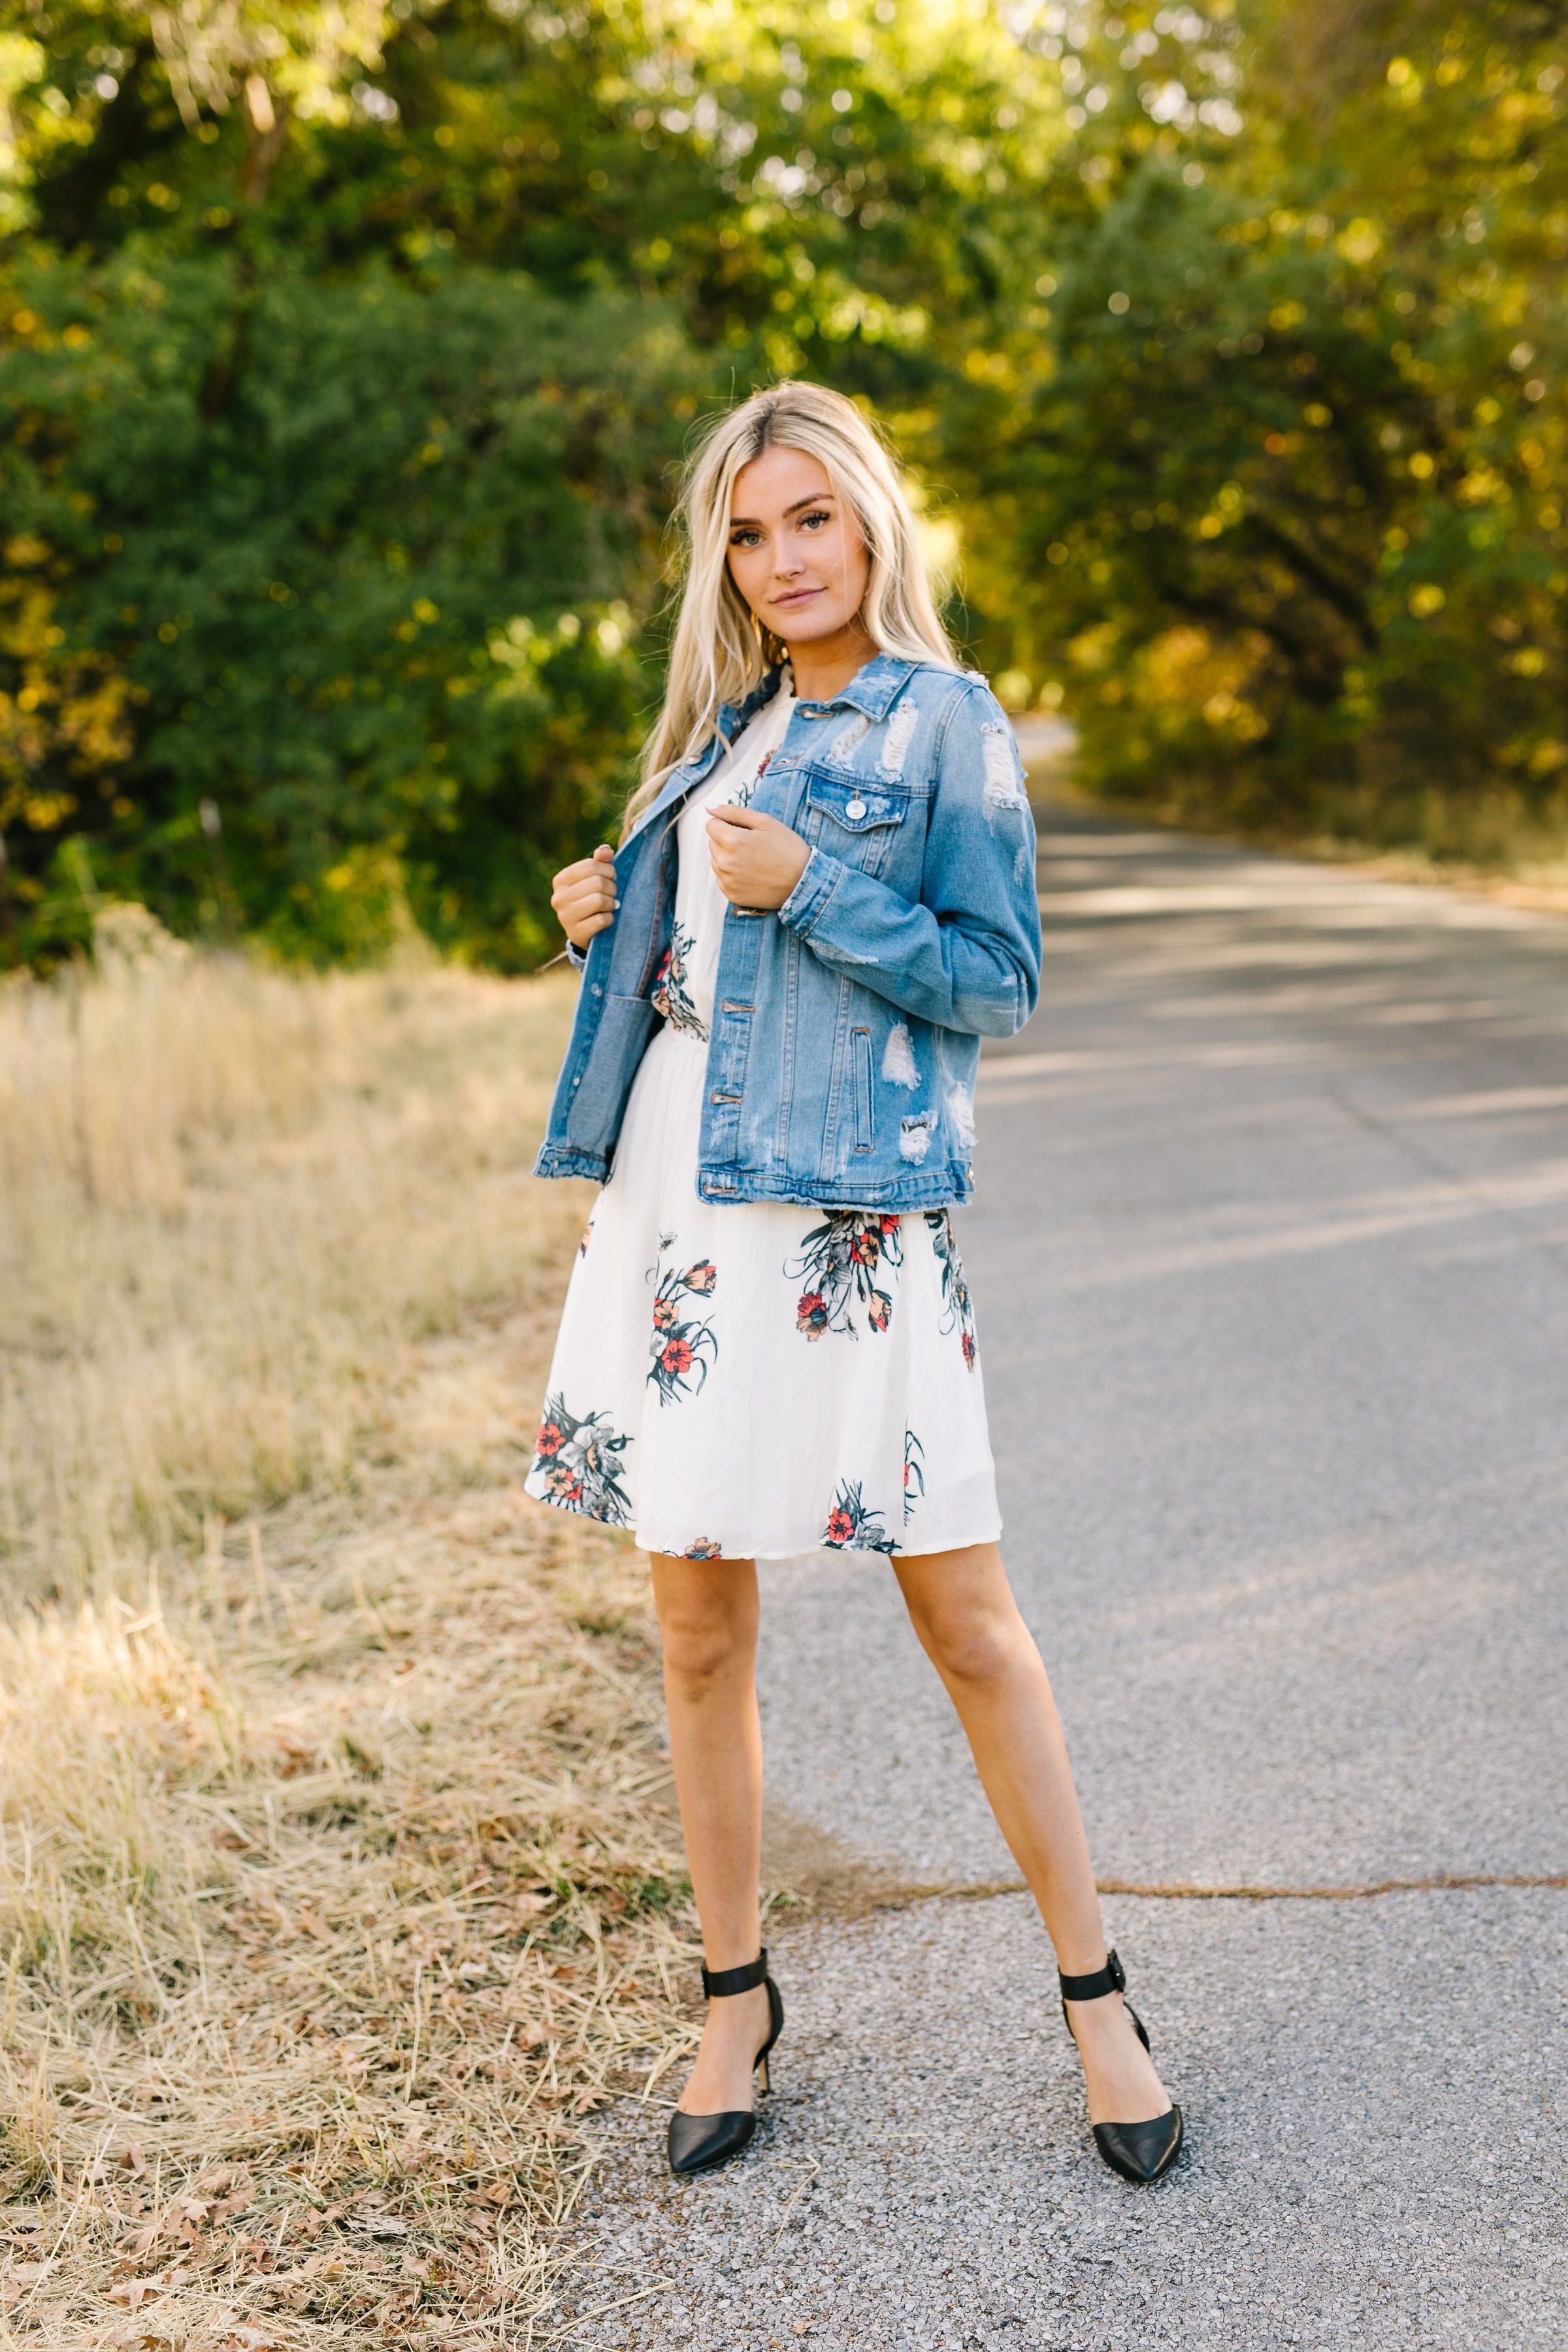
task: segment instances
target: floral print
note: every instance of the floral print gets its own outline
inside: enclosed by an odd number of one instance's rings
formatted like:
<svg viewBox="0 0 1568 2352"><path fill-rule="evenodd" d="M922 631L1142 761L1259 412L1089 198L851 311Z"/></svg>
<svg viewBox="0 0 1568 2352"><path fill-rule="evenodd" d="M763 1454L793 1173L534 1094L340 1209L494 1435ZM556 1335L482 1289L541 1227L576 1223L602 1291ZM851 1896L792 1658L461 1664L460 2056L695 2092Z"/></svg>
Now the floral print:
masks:
<svg viewBox="0 0 1568 2352"><path fill-rule="evenodd" d="M880 1513L868 1508L862 1499L862 1482L840 1482L820 1539L822 1546L829 1549L873 1551L889 1555L901 1548L884 1527Z"/></svg>
<svg viewBox="0 0 1568 2352"><path fill-rule="evenodd" d="M691 1559L707 1559L723 1558L721 1546L716 1539L699 1538L686 1548L680 1557Z"/></svg>
<svg viewBox="0 0 1568 2352"><path fill-rule="evenodd" d="M925 1497L925 1485L922 1445L912 1430L906 1429L904 1435L903 1465L903 1522L907 1525L918 1503Z"/></svg>
<svg viewBox="0 0 1568 2352"><path fill-rule="evenodd" d="M586 1255L594 1232L594 1224L591 1217L584 1228L578 1245L577 1255L582 1258Z"/></svg>
<svg viewBox="0 0 1568 2352"><path fill-rule="evenodd" d="M709 1299L716 1289L717 1271L711 1260L703 1259L684 1269L670 1267L659 1276L657 1264L648 1278L658 1277L652 1310L651 1362L647 1381L657 1388L662 1404L699 1393L717 1356L717 1342L710 1318L682 1315L682 1303L689 1298ZM659 1252L661 1260L678 1236L660 1234Z"/></svg>
<svg viewBox="0 0 1568 2352"><path fill-rule="evenodd" d="M773 756L771 751L763 755L753 776L729 796L726 804L742 808L749 807L753 801L756 790L767 770Z"/></svg>
<svg viewBox="0 0 1568 2352"><path fill-rule="evenodd" d="M656 973L651 1003L673 1028L704 1040L709 1036L708 1025L697 1009L689 989L689 961L696 944L693 935L676 921L673 927L670 945L665 951Z"/></svg>
<svg viewBox="0 0 1568 2352"><path fill-rule="evenodd" d="M796 1305L796 1329L811 1341L831 1330L859 1337L853 1307L864 1307L868 1328L880 1333L889 1329L893 1303L891 1291L878 1286L875 1277L880 1265L895 1271L902 1265L901 1226L899 1214L828 1210L823 1223L805 1234L799 1256L786 1263L784 1274L807 1284Z"/></svg>
<svg viewBox="0 0 1568 2352"><path fill-rule="evenodd" d="M542 1480L545 1498L560 1507L621 1527L631 1524L631 1502L623 1482L621 1456L632 1440L616 1433L608 1413L595 1412L580 1419L571 1414L559 1392L548 1396L536 1442L535 1454L531 1475Z"/></svg>
<svg viewBox="0 0 1568 2352"><path fill-rule="evenodd" d="M959 1255L950 1211L946 1208L923 1213L941 1269L944 1316L940 1328L944 1334L958 1328L963 1360L971 1372L977 1363L977 1348L970 1294Z"/></svg>

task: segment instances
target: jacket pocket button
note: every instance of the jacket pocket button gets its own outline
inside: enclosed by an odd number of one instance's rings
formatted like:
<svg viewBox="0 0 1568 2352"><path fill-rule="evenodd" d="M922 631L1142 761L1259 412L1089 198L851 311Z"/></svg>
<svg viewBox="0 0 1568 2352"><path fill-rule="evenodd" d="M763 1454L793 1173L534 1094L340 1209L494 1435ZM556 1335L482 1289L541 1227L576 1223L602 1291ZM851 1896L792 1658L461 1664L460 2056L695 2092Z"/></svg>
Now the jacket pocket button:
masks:
<svg viewBox="0 0 1568 2352"><path fill-rule="evenodd" d="M858 822L867 814L867 804L858 797L847 804L846 814L848 818Z"/></svg>

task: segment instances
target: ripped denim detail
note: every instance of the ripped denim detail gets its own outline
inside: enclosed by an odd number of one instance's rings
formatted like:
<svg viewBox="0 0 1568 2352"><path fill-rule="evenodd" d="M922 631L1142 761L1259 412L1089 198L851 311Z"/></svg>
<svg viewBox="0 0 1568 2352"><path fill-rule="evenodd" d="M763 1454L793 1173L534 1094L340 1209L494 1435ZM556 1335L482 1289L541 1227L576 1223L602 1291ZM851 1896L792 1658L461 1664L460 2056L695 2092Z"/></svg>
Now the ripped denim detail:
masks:
<svg viewBox="0 0 1568 2352"><path fill-rule="evenodd" d="M919 1164L927 1157L937 1129L938 1120L936 1112L929 1110L902 1118L900 1124L900 1150L901 1158L908 1162Z"/></svg>
<svg viewBox="0 0 1568 2352"><path fill-rule="evenodd" d="M905 1023L895 1024L888 1037L880 1067L880 1074L884 1081L910 1090L917 1088L921 1082L910 1031Z"/></svg>

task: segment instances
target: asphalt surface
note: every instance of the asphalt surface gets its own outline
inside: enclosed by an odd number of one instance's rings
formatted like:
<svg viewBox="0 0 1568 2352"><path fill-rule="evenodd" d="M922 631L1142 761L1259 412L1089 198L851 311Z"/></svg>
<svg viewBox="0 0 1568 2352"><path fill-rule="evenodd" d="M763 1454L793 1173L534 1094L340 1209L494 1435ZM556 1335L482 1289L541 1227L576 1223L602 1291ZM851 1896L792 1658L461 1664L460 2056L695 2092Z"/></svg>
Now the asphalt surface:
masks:
<svg viewBox="0 0 1568 2352"><path fill-rule="evenodd" d="M1568 928L1548 918L1057 812L1041 831L1047 957L1037 1020L982 1065L978 1199L959 1227L977 1312L1011 1570L1058 1686L1101 1878L1166 1886L1358 1887L1400 1878L1568 1876ZM679 2187L661 2175L662 2095L616 2113L588 2205L575 2344L764 2352L773 2345L1267 2347L1568 2346L1568 1891L1427 1888L1348 1899L1110 1897L1107 1913L1191 2135L1179 2171L1151 2193L1127 2191L1092 2158L1042 1933L1023 1897L950 1898L775 1937L789 2017L765 2133L742 2165ZM943 1696L912 1641L886 1567L834 1557L765 1570L763 1694L770 1786L805 1839L904 1881L975 1884L1011 1874Z"/></svg>

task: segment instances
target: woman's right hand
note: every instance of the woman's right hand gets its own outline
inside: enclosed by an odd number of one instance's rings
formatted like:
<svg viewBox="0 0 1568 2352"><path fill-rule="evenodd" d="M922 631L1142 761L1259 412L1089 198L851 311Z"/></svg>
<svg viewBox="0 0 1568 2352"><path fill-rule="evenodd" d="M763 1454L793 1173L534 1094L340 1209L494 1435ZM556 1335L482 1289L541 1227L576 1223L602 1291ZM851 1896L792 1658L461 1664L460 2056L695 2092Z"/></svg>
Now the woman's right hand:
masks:
<svg viewBox="0 0 1568 2352"><path fill-rule="evenodd" d="M602 844L590 858L573 863L553 877L552 905L571 943L578 950L584 950L595 935L613 922L617 901L613 849Z"/></svg>

